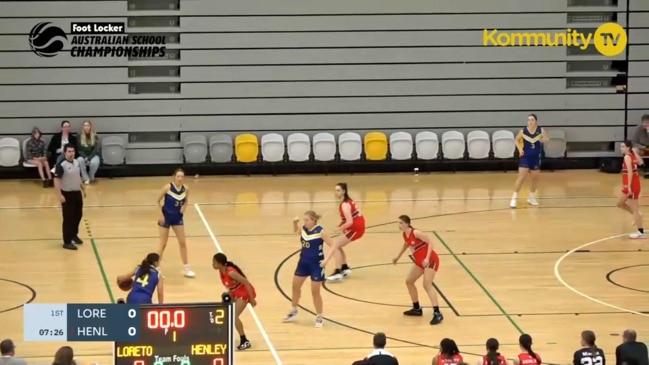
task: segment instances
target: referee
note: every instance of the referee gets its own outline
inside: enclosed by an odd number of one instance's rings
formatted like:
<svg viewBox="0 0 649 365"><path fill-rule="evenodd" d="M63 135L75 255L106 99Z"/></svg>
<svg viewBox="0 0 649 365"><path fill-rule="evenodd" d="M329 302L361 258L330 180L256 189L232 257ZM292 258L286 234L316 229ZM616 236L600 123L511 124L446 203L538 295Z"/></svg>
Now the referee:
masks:
<svg viewBox="0 0 649 365"><path fill-rule="evenodd" d="M81 244L84 242L78 237L79 227L83 214L83 200L86 196L84 185L82 184L81 173L79 162L75 158L75 146L72 144L66 144L63 149L64 159L56 164L54 176L55 189L61 202L63 219L62 227L63 241L63 249L77 250L76 244Z"/></svg>

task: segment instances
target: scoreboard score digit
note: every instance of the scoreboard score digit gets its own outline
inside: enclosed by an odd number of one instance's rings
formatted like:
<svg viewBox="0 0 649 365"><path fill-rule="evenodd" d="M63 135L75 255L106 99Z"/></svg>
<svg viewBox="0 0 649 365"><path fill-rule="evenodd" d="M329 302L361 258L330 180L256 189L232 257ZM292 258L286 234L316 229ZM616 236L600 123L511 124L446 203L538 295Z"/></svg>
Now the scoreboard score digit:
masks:
<svg viewBox="0 0 649 365"><path fill-rule="evenodd" d="M142 305L140 311L139 341L133 342L114 342L114 365L232 365L234 349L234 309L232 303L200 303L196 304Z"/></svg>

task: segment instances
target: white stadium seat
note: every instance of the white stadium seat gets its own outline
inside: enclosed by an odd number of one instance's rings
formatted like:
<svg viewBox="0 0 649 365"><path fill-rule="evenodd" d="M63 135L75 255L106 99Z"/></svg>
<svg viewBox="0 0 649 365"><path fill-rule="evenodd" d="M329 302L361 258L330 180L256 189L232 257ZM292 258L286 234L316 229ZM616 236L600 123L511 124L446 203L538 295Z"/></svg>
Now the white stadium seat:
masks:
<svg viewBox="0 0 649 365"><path fill-rule="evenodd" d="M566 153L567 146L567 142L565 132L560 130L552 129L546 131L549 141L544 143L543 148L544 146L545 157L550 158L558 158L565 157Z"/></svg>
<svg viewBox="0 0 649 365"><path fill-rule="evenodd" d="M5 167L14 167L19 165L22 153L21 152L21 146L20 142L16 139L7 137L8 138L0 138L0 166Z"/></svg>
<svg viewBox="0 0 649 365"><path fill-rule="evenodd" d="M484 131L476 130L478 131L472 131L467 134L467 149L469 158L474 159L484 159L488 158L491 150L491 144L490 137L488 133Z"/></svg>
<svg viewBox="0 0 649 365"><path fill-rule="evenodd" d="M292 133L287 138L287 152L289 161L297 162L301 162L308 161L310 156L311 150L311 145L310 140L308 135L303 133Z"/></svg>
<svg viewBox="0 0 649 365"><path fill-rule="evenodd" d="M211 162L216 163L226 163L232 161L234 147L232 137L228 135L224 134L216 134L209 137L209 148L210 158Z"/></svg>
<svg viewBox="0 0 649 365"><path fill-rule="evenodd" d="M103 163L106 165L120 165L125 164L126 156L126 144L122 137L116 136L108 136L101 139L101 151Z"/></svg>
<svg viewBox="0 0 649 365"><path fill-rule="evenodd" d="M500 159L504 159L513 158L516 149L515 140L515 136L513 132L508 130L498 130L493 133L492 138L492 146L494 153L494 157Z"/></svg>
<svg viewBox="0 0 649 365"><path fill-rule="evenodd" d="M433 132L427 131L423 131L418 133L415 137L415 148L416 146L417 159L422 160L432 160L438 158L439 150L439 139L437 134Z"/></svg>
<svg viewBox="0 0 649 365"><path fill-rule="evenodd" d="M464 135L458 131L448 131L442 134L442 151L444 159L448 159L453 160L462 159L466 150L466 147Z"/></svg>
<svg viewBox="0 0 649 365"><path fill-rule="evenodd" d="M268 133L270 134L263 135L261 139L261 148L262 160L268 162L279 162L284 159L285 149L284 139L282 135L275 133Z"/></svg>
<svg viewBox="0 0 649 365"><path fill-rule="evenodd" d="M186 163L203 163L207 161L208 152L208 148L207 137L203 135L194 133L190 133L184 134L184 132L181 136L181 140L183 147L183 152L184 158Z"/></svg>
<svg viewBox="0 0 649 365"><path fill-rule="evenodd" d="M339 148L340 158L343 161L357 161L361 159L361 157L363 146L362 138L359 134L352 132L345 132L340 135L338 139L338 144Z"/></svg>
<svg viewBox="0 0 649 365"><path fill-rule="evenodd" d="M400 132L395 132L390 135L389 143L390 153L393 160L409 160L412 158L413 148L413 138L411 134L403 131L398 131Z"/></svg>
<svg viewBox="0 0 649 365"><path fill-rule="evenodd" d="M332 161L335 159L336 149L336 141L334 135L329 133L318 133L313 136L313 148L314 160L323 162L327 161Z"/></svg>

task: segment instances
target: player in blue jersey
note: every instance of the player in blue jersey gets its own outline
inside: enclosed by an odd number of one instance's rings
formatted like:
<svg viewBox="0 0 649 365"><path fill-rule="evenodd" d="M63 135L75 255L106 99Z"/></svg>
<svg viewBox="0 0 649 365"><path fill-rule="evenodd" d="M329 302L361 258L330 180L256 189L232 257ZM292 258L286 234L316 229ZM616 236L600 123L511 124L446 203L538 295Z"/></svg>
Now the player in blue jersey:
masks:
<svg viewBox="0 0 649 365"><path fill-rule="evenodd" d="M324 268L328 259L325 259L324 254L323 247L325 243L331 247L335 247L333 239L324 231L323 227L317 223L320 217L315 211L307 211L304 215L304 224L300 229L299 224L299 216L293 220L293 231L300 234L301 249L299 259L292 283L292 308L283 321L286 322L292 322L296 320L301 292L301 288L307 278L311 278L311 291L316 314L315 328L319 328L323 326L323 300L321 294L321 289L324 278Z"/></svg>
<svg viewBox="0 0 649 365"><path fill-rule="evenodd" d="M117 278L118 283L132 278L134 280L132 288L126 299L126 303L133 304L151 304L154 293L157 289L158 304L164 303L163 278L158 268L160 257L157 253L149 253L146 257L135 269L128 273Z"/></svg>
<svg viewBox="0 0 649 365"><path fill-rule="evenodd" d="M187 277L194 277L195 273L191 269L188 262L188 256L185 231L183 218L185 210L188 204L189 189L183 184L184 176L184 171L179 168L174 171L174 181L164 186L158 198L160 216L158 221L160 241L159 254L162 256L168 242L169 232L170 228L173 229L179 244L181 259L184 266L184 275Z"/></svg>
<svg viewBox="0 0 649 365"><path fill-rule="evenodd" d="M538 125L538 120L536 114L529 114L528 119L527 126L517 134L515 141L519 154L519 163L518 174L510 204L510 208L516 208L517 204L518 194L524 182L529 175L531 179L530 186L530 191L527 202L533 206L539 206L536 197L536 187L541 165L542 143L549 140L543 128Z"/></svg>

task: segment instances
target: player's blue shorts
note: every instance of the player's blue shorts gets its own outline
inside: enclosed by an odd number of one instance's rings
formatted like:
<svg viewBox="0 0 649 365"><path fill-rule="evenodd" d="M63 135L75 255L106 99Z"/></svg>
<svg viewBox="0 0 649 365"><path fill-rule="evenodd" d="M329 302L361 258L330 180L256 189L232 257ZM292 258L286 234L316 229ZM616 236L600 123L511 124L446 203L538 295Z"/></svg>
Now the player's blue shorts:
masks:
<svg viewBox="0 0 649 365"><path fill-rule="evenodd" d="M525 154L519 158L519 167L524 168L526 168L530 170L540 170L541 166L541 156L538 154Z"/></svg>
<svg viewBox="0 0 649 365"><path fill-rule="evenodd" d="M146 293L140 292L138 292L130 291L126 299L126 303L131 304L152 304L152 300L151 296Z"/></svg>
<svg viewBox="0 0 649 365"><path fill-rule="evenodd" d="M295 272L295 276L304 277L310 277L311 280L315 282L319 282L324 280L324 269L320 265L319 261L308 261L300 259L297 265L296 271Z"/></svg>
<svg viewBox="0 0 649 365"><path fill-rule="evenodd" d="M178 213L172 213L164 212L163 210L164 222L161 224L159 224L161 227L168 228L172 226L180 226L184 225L183 216L182 214Z"/></svg>

